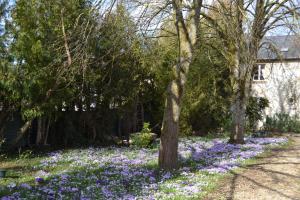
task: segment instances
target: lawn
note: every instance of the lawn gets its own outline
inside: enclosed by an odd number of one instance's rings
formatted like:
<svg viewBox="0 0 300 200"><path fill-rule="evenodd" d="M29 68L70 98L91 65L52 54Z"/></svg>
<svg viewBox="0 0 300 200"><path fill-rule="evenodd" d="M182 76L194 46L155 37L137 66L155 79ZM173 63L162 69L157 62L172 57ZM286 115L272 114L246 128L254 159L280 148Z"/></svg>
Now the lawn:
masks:
<svg viewBox="0 0 300 200"><path fill-rule="evenodd" d="M181 139L179 144L180 168L177 172L169 172L159 171L157 164L158 151L157 146L149 149L145 149L121 147L92 148L57 151L42 156L32 155L29 153L23 153L18 158L1 160L0 168L8 168L8 177L4 179L0 179L0 194L1 200L8 199L199 199L215 185L219 178L227 174L227 172L236 168L251 158L253 158L272 146L281 145L289 141L285 138L246 138L246 145L228 145L225 139L216 139L206 140L194 137L190 138Z"/></svg>

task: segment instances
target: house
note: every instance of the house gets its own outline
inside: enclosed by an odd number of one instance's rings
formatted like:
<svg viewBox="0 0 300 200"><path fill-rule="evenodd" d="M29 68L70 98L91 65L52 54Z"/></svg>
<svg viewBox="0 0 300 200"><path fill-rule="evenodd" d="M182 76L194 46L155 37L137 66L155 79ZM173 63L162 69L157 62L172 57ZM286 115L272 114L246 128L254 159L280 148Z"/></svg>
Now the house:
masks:
<svg viewBox="0 0 300 200"><path fill-rule="evenodd" d="M300 114L300 46L300 36L291 35L289 36L269 36L264 39L258 54L258 62L255 70L253 76L252 95L258 97L263 97L269 99L269 106L265 111L265 116L272 116L277 113L285 113L291 116L298 114ZM260 127L263 124L259 124Z"/></svg>

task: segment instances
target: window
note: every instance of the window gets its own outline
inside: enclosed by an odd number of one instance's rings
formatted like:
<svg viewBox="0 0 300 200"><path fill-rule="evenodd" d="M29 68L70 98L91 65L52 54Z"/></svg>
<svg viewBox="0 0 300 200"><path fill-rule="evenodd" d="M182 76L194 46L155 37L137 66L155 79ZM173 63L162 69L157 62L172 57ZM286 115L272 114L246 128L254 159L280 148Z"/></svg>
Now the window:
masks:
<svg viewBox="0 0 300 200"><path fill-rule="evenodd" d="M264 80L263 71L265 67L265 65L263 64L257 64L259 65L255 66L253 75L253 80Z"/></svg>

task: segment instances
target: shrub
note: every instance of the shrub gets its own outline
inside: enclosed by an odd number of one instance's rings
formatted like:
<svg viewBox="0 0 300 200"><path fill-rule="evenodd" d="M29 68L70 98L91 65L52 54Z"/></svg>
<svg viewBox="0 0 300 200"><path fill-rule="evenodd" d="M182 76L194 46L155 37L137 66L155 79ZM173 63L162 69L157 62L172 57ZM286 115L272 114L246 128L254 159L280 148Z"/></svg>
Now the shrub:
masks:
<svg viewBox="0 0 300 200"><path fill-rule="evenodd" d="M180 122L181 134L184 135L190 135L193 133L199 136L205 136L210 133L214 133L218 132L225 127L229 119L230 119L229 106L220 100L219 99L215 101L210 99L207 97L201 97L198 101L190 103L184 106L182 110L182 114ZM211 98L213 97L208 97Z"/></svg>
<svg viewBox="0 0 300 200"><path fill-rule="evenodd" d="M251 130L255 130L258 121L263 119L263 112L265 108L269 106L269 102L268 99L261 97L250 97L246 110L247 122L247 128Z"/></svg>
<svg viewBox="0 0 300 200"><path fill-rule="evenodd" d="M300 133L300 120L298 116L297 115L293 116L289 116L288 114L284 113L278 113L271 117L267 116L266 121L264 126L266 130L270 131L287 132L291 132Z"/></svg>
<svg viewBox="0 0 300 200"><path fill-rule="evenodd" d="M151 133L150 124L150 123L145 122L143 125L143 130L142 128L141 133Z"/></svg>
<svg viewBox="0 0 300 200"><path fill-rule="evenodd" d="M31 157L32 157L33 153L31 150L26 150L23 152L19 152L19 159L27 159Z"/></svg>
<svg viewBox="0 0 300 200"><path fill-rule="evenodd" d="M149 128L150 124L148 123L144 123L143 128L140 133L135 133L131 134L131 144L138 147L147 147L152 144L152 143L155 139L157 134L151 133L151 129Z"/></svg>
<svg viewBox="0 0 300 200"><path fill-rule="evenodd" d="M182 106L180 118L180 135L194 135L205 136L210 133L213 134L223 132L227 124L230 117L230 98L232 94L232 91L230 75L230 71L227 65L228 63L221 53L215 48L210 48L213 46L215 47L223 45L218 40L204 41L202 44L206 44L198 47L195 58L192 63L191 69L188 75ZM198 38L201 40L207 40L204 38Z"/></svg>

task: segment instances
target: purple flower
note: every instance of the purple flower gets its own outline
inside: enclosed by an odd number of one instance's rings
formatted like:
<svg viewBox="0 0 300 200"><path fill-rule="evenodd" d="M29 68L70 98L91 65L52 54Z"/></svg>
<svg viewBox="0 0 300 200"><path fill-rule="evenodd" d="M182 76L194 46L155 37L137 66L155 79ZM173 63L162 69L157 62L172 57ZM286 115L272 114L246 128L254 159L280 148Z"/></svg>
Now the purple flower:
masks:
<svg viewBox="0 0 300 200"><path fill-rule="evenodd" d="M128 194L122 197L124 198L121 199L126 200L133 200L138 199L136 197L130 194Z"/></svg>
<svg viewBox="0 0 300 200"><path fill-rule="evenodd" d="M14 200L15 198L11 196L5 196L0 199L2 200Z"/></svg>
<svg viewBox="0 0 300 200"><path fill-rule="evenodd" d="M162 178L165 179L170 179L172 176L173 175L169 172L168 172L164 174Z"/></svg>
<svg viewBox="0 0 300 200"><path fill-rule="evenodd" d="M69 176L66 174L61 174L60 176L62 180L67 180Z"/></svg>
<svg viewBox="0 0 300 200"><path fill-rule="evenodd" d="M159 177L159 172L151 168L144 167L156 160L158 155L158 151L144 149L140 150L127 148L117 148L113 147L105 148L93 148L72 150L65 152L61 151L52 153L36 167L40 170L36 175L35 181L37 184L33 187L28 184L24 183L16 187L14 183L7 185L5 189L11 192L10 196L3 197L1 200L24 199L34 196L40 197L42 196L48 199L64 198L88 200L89 199L150 199L163 199L167 197L172 198L177 195L182 195L188 198L193 196L200 192L207 183L202 176L208 175L205 173L197 173L198 170L210 173L225 173L240 165L241 161L255 156L262 152L267 145L276 145L287 141L286 139L278 138L245 138L246 144L242 145L235 145L229 144L224 139L220 139L208 141L203 141L196 139L186 139L182 138L179 144L179 152L181 163L187 165L180 169L178 176L175 181L166 181L174 176L169 172L162 172ZM68 163L70 168L56 176L52 176L47 172L43 170L49 167L61 165L63 163ZM172 194L166 193L160 189L165 187L175 189L176 193ZM130 193L131 189L135 190L133 194ZM22 192L17 192L19 188ZM38 184L47 182L47 184Z"/></svg>
<svg viewBox="0 0 300 200"><path fill-rule="evenodd" d="M101 179L100 181L100 179L96 181L96 184L99 185L104 185L108 183L108 181Z"/></svg>
<svg viewBox="0 0 300 200"><path fill-rule="evenodd" d="M102 187L102 189L101 189L104 196L107 197L111 197L113 195L111 191L106 187Z"/></svg>
<svg viewBox="0 0 300 200"><path fill-rule="evenodd" d="M36 177L35 180L36 183L43 183L45 180L44 179L40 177Z"/></svg>
<svg viewBox="0 0 300 200"><path fill-rule="evenodd" d="M20 186L22 188L31 190L29 189L33 188L28 184L26 183L22 183Z"/></svg>
<svg viewBox="0 0 300 200"><path fill-rule="evenodd" d="M77 188L71 188L72 193L73 192L76 192L80 190Z"/></svg>

